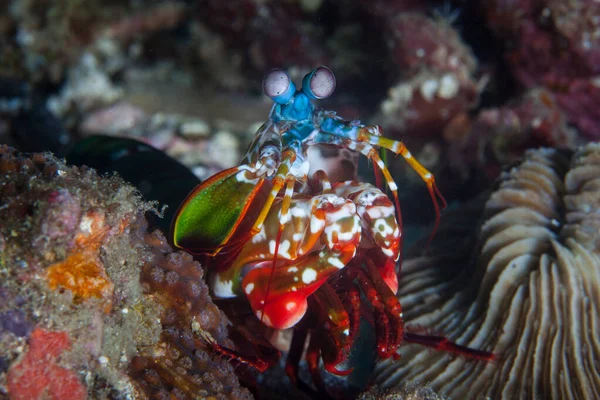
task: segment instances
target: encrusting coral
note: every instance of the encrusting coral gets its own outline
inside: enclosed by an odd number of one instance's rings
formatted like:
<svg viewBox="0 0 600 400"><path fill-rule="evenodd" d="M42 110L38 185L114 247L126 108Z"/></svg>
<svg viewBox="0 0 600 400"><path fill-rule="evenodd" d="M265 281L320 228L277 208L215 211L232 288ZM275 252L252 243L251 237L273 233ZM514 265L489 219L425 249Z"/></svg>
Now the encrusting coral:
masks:
<svg viewBox="0 0 600 400"><path fill-rule="evenodd" d="M0 148L0 336L0 395L15 399L156 398L250 398L250 392L241 388L229 362L216 353L204 339L208 336L218 343L232 345L226 338L228 321L211 301L202 278L203 270L188 254L174 251L159 232L149 233L143 212L152 210L152 205L142 201L135 189L117 177L100 177L88 167L70 167L49 154L22 154L3 144Z"/></svg>
<svg viewBox="0 0 600 400"><path fill-rule="evenodd" d="M462 249L456 242L467 235L459 222L455 229L463 229L462 234L453 236L454 243L443 251L432 251L437 255L408 260L403 266L400 293L406 320L414 327L422 326L445 335L461 344L493 351L499 357L494 363L475 362L407 345L401 348L402 362L383 362L376 370L374 382L384 387L399 387L411 381L428 382L437 392L456 398L478 398L484 396L496 399L533 398L557 399L596 398L600 395L600 374L594 363L600 356L599 336L600 218L600 144L588 144L571 157L552 148L528 151L522 164L506 173L500 187L487 201L484 214L485 221L479 230L476 258L469 264L468 246Z"/></svg>

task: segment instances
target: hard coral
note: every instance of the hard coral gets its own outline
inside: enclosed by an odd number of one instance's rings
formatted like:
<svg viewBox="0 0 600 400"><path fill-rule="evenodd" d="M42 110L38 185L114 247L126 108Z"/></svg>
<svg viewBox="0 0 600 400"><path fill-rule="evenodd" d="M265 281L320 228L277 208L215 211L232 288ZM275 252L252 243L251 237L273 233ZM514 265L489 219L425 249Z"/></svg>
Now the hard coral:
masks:
<svg viewBox="0 0 600 400"><path fill-rule="evenodd" d="M326 38L324 28L311 22L312 12L305 10L299 2L259 2L247 0L225 2L212 0L208 0L199 9L197 30L198 38L199 53L205 55L205 61L212 70L208 72L218 79L236 76L231 73L224 76L216 68L231 70L231 66L235 64L237 70L263 74L267 68L295 66L307 70L321 64L327 64ZM220 54L218 58L222 61L222 66L215 65L214 60L206 56L207 52L204 48L209 40L214 46L220 49L219 53L226 52L228 56ZM220 84L231 87L231 82L224 81ZM235 78L235 82L241 83L240 78Z"/></svg>
<svg viewBox="0 0 600 400"><path fill-rule="evenodd" d="M545 146L567 149L575 149L582 140L575 129L568 125L567 117L557 103L554 95L546 89L536 88L528 91L513 102L498 108L483 109L466 127L462 133L454 134L451 128L445 130L446 139L449 143L448 155L450 166L454 174L458 171L467 180L471 170L479 171L483 180L492 181L497 178L503 166L518 161L527 149Z"/></svg>
<svg viewBox="0 0 600 400"><path fill-rule="evenodd" d="M600 236L600 194L598 180L600 173L600 144L589 144L572 155L552 149L540 149L527 152L524 162L503 175L503 181L486 203L484 216L486 220L476 232L478 244L475 258L469 264L467 260L472 248L457 243L469 237L467 219L453 222L453 234L447 231L448 240L434 251L434 256L409 260L403 264L403 285L400 289L406 320L413 324L426 325L470 346L490 348L499 356L494 363L471 362L407 347L401 349L403 363L384 363L377 368L375 382L386 387L402 385L411 380L428 381L436 391L458 398L488 397L502 399L525 397L551 399L574 398L595 398L600 392L600 376L592 361L600 356L599 336ZM443 269L428 267L430 263L443 265Z"/></svg>
<svg viewBox="0 0 600 400"><path fill-rule="evenodd" d="M443 400L447 398L444 396L437 395L434 390L428 386L414 385L409 385L401 390L383 389L376 387L362 394L357 398L360 400Z"/></svg>
<svg viewBox="0 0 600 400"><path fill-rule="evenodd" d="M84 47L91 42L98 26L108 21L111 15L119 14L120 6L115 7L96 1L70 1L66 2L31 0L13 1L10 10L17 25L17 41L21 48L24 68L29 74L31 81L39 81L48 79L53 82L58 82L62 79L69 64L77 58Z"/></svg>

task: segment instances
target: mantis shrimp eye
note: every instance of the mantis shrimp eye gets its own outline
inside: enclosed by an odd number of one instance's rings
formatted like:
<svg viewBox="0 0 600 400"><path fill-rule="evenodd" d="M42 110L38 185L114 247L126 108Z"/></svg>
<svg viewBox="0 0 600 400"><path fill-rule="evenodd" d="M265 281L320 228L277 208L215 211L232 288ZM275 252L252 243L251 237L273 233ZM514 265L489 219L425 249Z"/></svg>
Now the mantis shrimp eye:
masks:
<svg viewBox="0 0 600 400"><path fill-rule="evenodd" d="M335 89L336 85L335 77L332 71L326 67L321 66L316 68L306 75L305 76L302 81L303 87L302 89L307 96L313 99L323 99L329 97Z"/></svg>
<svg viewBox="0 0 600 400"><path fill-rule="evenodd" d="M263 83L263 92L275 102L281 104L287 104L297 90L286 71L282 69L273 69L264 76Z"/></svg>

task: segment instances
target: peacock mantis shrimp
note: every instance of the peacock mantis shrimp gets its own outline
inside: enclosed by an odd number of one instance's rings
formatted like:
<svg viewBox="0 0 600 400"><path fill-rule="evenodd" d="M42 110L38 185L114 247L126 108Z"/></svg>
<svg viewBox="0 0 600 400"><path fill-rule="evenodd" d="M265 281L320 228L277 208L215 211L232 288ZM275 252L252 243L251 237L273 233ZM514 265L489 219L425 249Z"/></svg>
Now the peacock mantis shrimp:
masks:
<svg viewBox="0 0 600 400"><path fill-rule="evenodd" d="M439 223L441 210L446 204L436 185L434 176L416 160L402 142L384 137L380 127L364 125L357 121L345 121L332 111L316 109L311 101L327 98L333 93L336 83L334 74L323 65L306 74L299 91L284 70L276 69L266 74L263 83L264 93L274 101L268 120L257 132L240 165L226 170L208 179L191 192L178 211L172 227L174 245L196 255L204 254L210 256L209 281L213 294L218 298L246 297L257 319L273 329L295 329L285 370L293 380L297 380L298 364L309 332L310 336L306 358L315 381L323 387L319 369L320 358L329 373L347 375L351 370L340 370L354 342L362 314L369 309L376 332L378 356L382 358L393 357L402 342L412 342L482 360L493 360L494 354L461 346L443 337L412 334L404 329L401 305L397 298L398 282L396 269L402 250L402 222L397 185L379 154L380 148L402 156L426 184L434 205L436 229ZM318 146L347 149L366 156L382 175L393 201L379 188L356 179L331 182L326 171L315 170L308 155L310 148ZM264 370L269 364L243 356L212 342L215 349Z"/></svg>

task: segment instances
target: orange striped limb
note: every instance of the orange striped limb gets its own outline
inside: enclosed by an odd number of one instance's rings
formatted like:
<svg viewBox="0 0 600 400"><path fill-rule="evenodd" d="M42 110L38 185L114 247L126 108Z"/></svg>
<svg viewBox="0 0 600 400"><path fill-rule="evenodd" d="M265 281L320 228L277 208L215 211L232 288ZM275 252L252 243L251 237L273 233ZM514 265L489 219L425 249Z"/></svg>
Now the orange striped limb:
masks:
<svg viewBox="0 0 600 400"><path fill-rule="evenodd" d="M426 184L435 209L436 217L436 222L430 240L432 239L439 226L441 214L441 209L447 208L447 203L436 185L434 175L415 159L410 152L402 142L381 136L381 128L378 126L366 126L358 129L356 141L362 143L367 143L373 146L387 149L397 155L401 155L409 165L421 178Z"/></svg>

